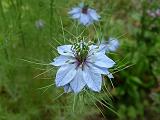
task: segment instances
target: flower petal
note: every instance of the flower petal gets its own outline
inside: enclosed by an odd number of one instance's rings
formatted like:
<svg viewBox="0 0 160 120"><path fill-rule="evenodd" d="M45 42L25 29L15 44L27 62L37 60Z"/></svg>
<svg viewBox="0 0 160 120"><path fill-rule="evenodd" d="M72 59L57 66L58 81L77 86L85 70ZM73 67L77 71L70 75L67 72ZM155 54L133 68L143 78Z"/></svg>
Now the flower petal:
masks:
<svg viewBox="0 0 160 120"><path fill-rule="evenodd" d="M71 84L68 84L64 86L64 89L65 93L68 93L73 91L70 85Z"/></svg>
<svg viewBox="0 0 160 120"><path fill-rule="evenodd" d="M81 24L86 25L92 23L91 19L90 21L90 16L86 15L88 14L83 14L83 12L80 17L80 21L79 19L80 23L83 23Z"/></svg>
<svg viewBox="0 0 160 120"><path fill-rule="evenodd" d="M108 50L109 51L113 52L117 50L119 46L119 41L115 38L109 38L109 40L107 46L106 46Z"/></svg>
<svg viewBox="0 0 160 120"><path fill-rule="evenodd" d="M109 79L110 77L110 79L113 78L114 78L112 74L109 72L108 68L100 67L95 65L91 63L87 63L87 64L89 68L93 73L97 73L107 75Z"/></svg>
<svg viewBox="0 0 160 120"><path fill-rule="evenodd" d="M49 64L56 66L61 66L75 61L73 57L66 56L62 55L60 55L60 56L55 58L53 62Z"/></svg>
<svg viewBox="0 0 160 120"><path fill-rule="evenodd" d="M103 68L91 63L87 63L87 65L92 72L95 73L103 74L107 75L108 71L108 69L103 67Z"/></svg>
<svg viewBox="0 0 160 120"><path fill-rule="evenodd" d="M103 53L100 52L94 55L89 58L89 61L100 67L110 68L114 66L113 65L116 63L108 57L102 52Z"/></svg>
<svg viewBox="0 0 160 120"><path fill-rule="evenodd" d="M72 81L71 80L70 85L73 91L76 93L80 92L84 87L86 84L84 81L83 77L83 73L81 68L80 67L77 71L76 75Z"/></svg>
<svg viewBox="0 0 160 120"><path fill-rule="evenodd" d="M90 45L89 47L89 51L92 53L97 51L98 50L98 46L96 45Z"/></svg>
<svg viewBox="0 0 160 120"><path fill-rule="evenodd" d="M79 19L81 15L81 13L76 13L72 15L72 18L75 19Z"/></svg>
<svg viewBox="0 0 160 120"><path fill-rule="evenodd" d="M61 66L58 71L56 75L56 86L58 87L63 86L67 84L75 77L76 73L76 65L74 64L70 64L62 66Z"/></svg>
<svg viewBox="0 0 160 120"><path fill-rule="evenodd" d="M100 74L94 73L90 71L86 66L83 73L84 80L89 88L94 91L99 92L101 90L102 82L102 78Z"/></svg>
<svg viewBox="0 0 160 120"><path fill-rule="evenodd" d="M65 45L57 47L58 53L62 55L71 56L73 56L73 53L71 49L72 47L72 45Z"/></svg>
<svg viewBox="0 0 160 120"><path fill-rule="evenodd" d="M106 50L106 45L104 44L100 44L99 47L99 51L97 52L100 52L104 54L105 54Z"/></svg>
<svg viewBox="0 0 160 120"><path fill-rule="evenodd" d="M67 13L71 14L81 13L81 8L77 7L73 8L72 9L72 10Z"/></svg>
<svg viewBox="0 0 160 120"><path fill-rule="evenodd" d="M109 79L113 79L115 77L112 75L113 74L108 71L107 75Z"/></svg>
<svg viewBox="0 0 160 120"><path fill-rule="evenodd" d="M98 21L100 17L96 12L96 11L92 9L88 9L88 12L90 16L91 16L93 20Z"/></svg>
<svg viewBox="0 0 160 120"><path fill-rule="evenodd" d="M90 45L89 48L89 52L88 56L94 55L96 53L100 53L105 54L105 49L104 48L105 46L101 44L102 45L96 46L98 45Z"/></svg>

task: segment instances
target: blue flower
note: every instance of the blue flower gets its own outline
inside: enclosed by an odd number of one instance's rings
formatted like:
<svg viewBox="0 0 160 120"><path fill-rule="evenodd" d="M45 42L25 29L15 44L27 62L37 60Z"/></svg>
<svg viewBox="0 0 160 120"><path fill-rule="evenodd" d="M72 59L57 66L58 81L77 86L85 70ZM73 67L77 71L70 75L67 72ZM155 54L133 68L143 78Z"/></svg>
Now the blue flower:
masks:
<svg viewBox="0 0 160 120"><path fill-rule="evenodd" d="M91 24L95 21L99 21L100 16L97 14L96 10L90 8L89 9L87 5L81 5L81 6L73 8L71 9L73 10L69 11L69 13L72 17L73 19L77 19L80 23L87 26Z"/></svg>
<svg viewBox="0 0 160 120"><path fill-rule="evenodd" d="M101 43L100 48L106 51L107 52L114 52L118 49L120 44L118 40L115 38L110 37L107 43L104 39L103 39Z"/></svg>
<svg viewBox="0 0 160 120"><path fill-rule="evenodd" d="M101 74L106 75L110 78L113 78L112 74L110 73L108 69L112 67L115 63L115 62L106 56L104 51L100 50L98 46L94 45L89 45L85 43L77 43L79 44L71 45L67 45L59 46L57 49L60 56L55 58L53 62L50 64L58 67L60 67L59 68L56 75L56 80L55 80L57 88L58 87L64 87L65 92L71 92L78 93L85 88L89 88L90 90L98 92L101 90L102 82L102 78Z"/></svg>

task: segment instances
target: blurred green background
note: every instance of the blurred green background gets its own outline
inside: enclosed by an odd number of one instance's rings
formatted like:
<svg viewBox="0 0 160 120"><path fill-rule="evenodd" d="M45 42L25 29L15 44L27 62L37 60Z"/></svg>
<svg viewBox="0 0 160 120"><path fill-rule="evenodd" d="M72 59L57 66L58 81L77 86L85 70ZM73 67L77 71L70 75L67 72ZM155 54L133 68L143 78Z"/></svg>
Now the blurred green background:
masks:
<svg viewBox="0 0 160 120"><path fill-rule="evenodd" d="M78 5L81 1L75 0L0 0L0 120L160 120L160 16L153 16L153 14L160 6L160 1L156 0L91 0L86 0L92 8L93 6L101 16L100 23L96 25L98 31L103 33L105 37L116 37L120 40L121 45L115 55L110 55L115 60L120 61L119 64L121 64L120 71L114 74L115 78L113 82L116 88L112 88L109 84L109 89L112 96L112 102L115 111L119 113L119 116L118 116L105 107L101 107L98 103L96 103L104 114L104 117L97 109L94 104L87 106L79 112L81 108L78 108L76 112L71 111L73 94L70 96L66 94L54 100L58 95L62 94L63 90L53 86L48 89L37 89L50 84L53 84L56 71L56 69L49 71L52 67L44 65L31 63L32 62L41 63L48 64L56 55L56 47L61 44L64 44L63 39L63 28L75 34L75 22L71 20L67 12L73 7ZM93 27L89 27L85 34L94 39L95 38L94 34ZM65 31L65 37L69 38L72 36ZM79 30L80 30L85 28L79 25ZM133 65L129 67L123 70L128 65ZM31 62L26 62L25 60L30 60ZM88 99L86 101L91 102Z"/></svg>

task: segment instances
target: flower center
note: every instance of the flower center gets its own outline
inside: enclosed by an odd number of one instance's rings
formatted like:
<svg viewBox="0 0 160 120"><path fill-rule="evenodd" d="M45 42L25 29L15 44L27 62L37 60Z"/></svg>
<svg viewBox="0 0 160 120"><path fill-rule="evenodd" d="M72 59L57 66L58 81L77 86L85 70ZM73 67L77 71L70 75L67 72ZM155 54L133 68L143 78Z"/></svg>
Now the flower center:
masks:
<svg viewBox="0 0 160 120"><path fill-rule="evenodd" d="M89 48L87 44L82 42L80 43L76 44L73 46L74 52L75 50L74 54L77 61L76 64L77 62L77 67L82 67L83 70L83 67L85 64L88 54Z"/></svg>
<svg viewBox="0 0 160 120"><path fill-rule="evenodd" d="M82 8L82 12L83 14L87 14L88 12L88 5L87 5Z"/></svg>

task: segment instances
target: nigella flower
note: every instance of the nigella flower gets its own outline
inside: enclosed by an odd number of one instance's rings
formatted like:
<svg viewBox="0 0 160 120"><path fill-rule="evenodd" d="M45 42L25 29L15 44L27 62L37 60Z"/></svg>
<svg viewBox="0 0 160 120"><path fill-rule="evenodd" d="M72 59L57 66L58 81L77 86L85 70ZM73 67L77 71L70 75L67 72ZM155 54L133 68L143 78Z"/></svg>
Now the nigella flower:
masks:
<svg viewBox="0 0 160 120"><path fill-rule="evenodd" d="M100 16L97 14L96 10L89 8L88 5L84 5L82 4L78 7L72 8L71 12L70 10L69 13L72 17L73 19L77 19L81 24L85 25L89 25L93 23L95 21L99 21Z"/></svg>
<svg viewBox="0 0 160 120"><path fill-rule="evenodd" d="M42 29L43 28L45 23L44 22L42 19L40 19L36 21L35 24L36 28L38 29Z"/></svg>
<svg viewBox="0 0 160 120"><path fill-rule="evenodd" d="M105 50L107 52L114 52L118 49L120 44L118 40L115 38L110 37L108 40L108 42L107 42L103 39L101 42L100 48Z"/></svg>
<svg viewBox="0 0 160 120"><path fill-rule="evenodd" d="M67 45L59 46L57 49L60 56L54 59L54 61L50 64L52 65L60 67L59 68L57 72L55 82L57 87L64 87L65 92L72 92L77 93L86 88L88 88L93 91L98 92L101 90L102 82L102 75L106 75L110 78L113 78L112 74L110 73L108 69L112 67L116 63L108 57L106 56L104 51L99 49L99 47L95 45L89 45L86 43L81 42L73 45Z"/></svg>

